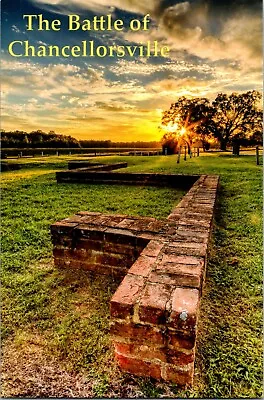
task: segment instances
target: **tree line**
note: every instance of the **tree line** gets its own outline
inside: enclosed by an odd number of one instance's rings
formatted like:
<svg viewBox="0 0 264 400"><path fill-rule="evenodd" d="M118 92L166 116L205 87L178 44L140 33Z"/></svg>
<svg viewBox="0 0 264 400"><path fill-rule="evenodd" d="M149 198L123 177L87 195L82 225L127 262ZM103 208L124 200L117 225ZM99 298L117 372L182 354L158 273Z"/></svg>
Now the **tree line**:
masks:
<svg viewBox="0 0 264 400"><path fill-rule="evenodd" d="M17 131L5 131L1 130L1 147L4 148L79 148L80 146L79 141L73 137L60 134L57 134L53 131L46 133L40 130L33 131L29 133L24 131L15 130Z"/></svg>
<svg viewBox="0 0 264 400"><path fill-rule="evenodd" d="M218 143L221 150L226 150L228 146L233 146L233 150L234 154L239 154L240 145L248 146L246 145L262 144L263 138L263 112L260 107L261 94L257 91L249 91L241 94L233 93L230 95L223 93L219 93L214 101L210 102L207 98L198 98L188 99L183 96L170 106L169 110L163 112L160 129L164 133L161 141L163 148L167 148L168 153L173 153L177 152L179 147L187 145L189 153L192 146L196 143L201 143L204 149L208 149L212 143Z"/></svg>
<svg viewBox="0 0 264 400"><path fill-rule="evenodd" d="M142 141L126 142L113 142L110 140L78 140L74 137L56 133L53 131L46 133L41 130L33 131L29 133L24 131L7 131L1 130L1 147L4 148L71 148L160 148L160 142L155 141L149 142Z"/></svg>

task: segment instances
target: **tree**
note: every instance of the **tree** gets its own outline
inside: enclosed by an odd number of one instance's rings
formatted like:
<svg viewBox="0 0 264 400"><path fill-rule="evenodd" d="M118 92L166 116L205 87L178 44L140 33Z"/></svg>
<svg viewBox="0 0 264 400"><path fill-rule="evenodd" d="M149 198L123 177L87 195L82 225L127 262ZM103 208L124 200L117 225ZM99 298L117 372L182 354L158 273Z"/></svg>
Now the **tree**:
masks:
<svg viewBox="0 0 264 400"><path fill-rule="evenodd" d="M205 136L210 133L206 126L206 124L211 117L212 109L208 99L204 98L200 98L188 99L184 96L179 98L177 102L172 104L169 110L163 112L161 125L161 129L166 131L162 139L163 146L165 146L167 142L171 146L172 142L177 143L177 146L183 145L187 145L189 154L192 145L194 141L199 139L199 134L202 134L201 138L205 141ZM200 127L204 126L204 128Z"/></svg>
<svg viewBox="0 0 264 400"><path fill-rule="evenodd" d="M161 139L162 149L162 153L165 155L171 155L177 153L177 152L179 148L179 142L175 134L171 133L166 133L165 135L164 133L162 140Z"/></svg>
<svg viewBox="0 0 264 400"><path fill-rule="evenodd" d="M240 94L233 93L230 95L220 93L212 103L212 118L213 122L209 128L214 135L219 141L221 150L226 150L227 144L233 144L236 150L235 153L239 153L239 147L241 140L249 137L254 134L254 132L262 130L262 123L263 113L258 108L258 104L261 98L261 94L256 91L250 91Z"/></svg>
<svg viewBox="0 0 264 400"><path fill-rule="evenodd" d="M47 134L41 130L36 130L29 133L21 131L15 130L17 131L2 132L1 137L1 146L6 148L10 147L19 148L25 148L23 147L33 148L44 147L48 148L65 147L73 147L77 148L81 146L78 140L70 136L60 135L62 134L57 134L53 131L51 131Z"/></svg>

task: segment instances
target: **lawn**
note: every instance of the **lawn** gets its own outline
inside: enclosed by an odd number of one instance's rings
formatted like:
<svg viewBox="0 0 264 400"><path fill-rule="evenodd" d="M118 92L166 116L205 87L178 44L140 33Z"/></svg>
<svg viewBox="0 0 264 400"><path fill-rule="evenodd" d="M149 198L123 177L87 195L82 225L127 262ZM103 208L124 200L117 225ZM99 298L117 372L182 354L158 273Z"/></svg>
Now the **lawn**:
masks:
<svg viewBox="0 0 264 400"><path fill-rule="evenodd" d="M262 167L255 165L254 157L249 155L234 157L229 154L202 155L177 164L174 156L130 157L104 157L96 159L105 162L127 161L131 172L159 172L199 174L220 174L221 180L214 232L207 271L206 285L202 301L197 349L195 382L192 389L182 390L176 386L123 374L116 367L109 338L109 301L118 284L107 277L92 277L81 271L57 271L52 264L52 248L49 232L49 224L82 210L98 211L165 218L185 192L166 188L70 184L56 184L54 171L66 167L66 161L75 157L53 157L27 160L24 169L2 173L2 293L3 397L123 397L238 398L257 398L262 396L262 181Z"/></svg>

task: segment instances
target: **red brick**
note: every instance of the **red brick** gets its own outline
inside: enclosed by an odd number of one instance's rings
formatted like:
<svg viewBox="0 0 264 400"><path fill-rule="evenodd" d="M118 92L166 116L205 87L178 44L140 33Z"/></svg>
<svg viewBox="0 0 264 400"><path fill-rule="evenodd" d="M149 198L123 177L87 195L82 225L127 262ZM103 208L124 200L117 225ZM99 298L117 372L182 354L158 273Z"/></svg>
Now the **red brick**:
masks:
<svg viewBox="0 0 264 400"><path fill-rule="evenodd" d="M158 232L163 228L164 224L165 223L161 221L157 221L157 220L152 222L147 226L147 230L151 232Z"/></svg>
<svg viewBox="0 0 264 400"><path fill-rule="evenodd" d="M133 315L133 308L136 301L144 285L144 279L140 276L133 275L127 274L113 296L111 300L110 307L111 317L125 318L129 315Z"/></svg>
<svg viewBox="0 0 264 400"><path fill-rule="evenodd" d="M138 258L129 270L130 275L131 274L138 275L146 277L150 272L154 266L156 259L152 257L140 256Z"/></svg>
<svg viewBox="0 0 264 400"><path fill-rule="evenodd" d="M147 322L155 324L161 324L165 323L166 319L166 305L169 300L170 296L170 289L167 285L156 283L147 283L142 296L139 303L139 316L141 321Z"/></svg>
<svg viewBox="0 0 264 400"><path fill-rule="evenodd" d="M179 366L184 366L194 362L194 351L190 351L188 355L184 352L178 350L178 351L174 349L170 349L168 348L166 352L167 360L168 363L173 364Z"/></svg>
<svg viewBox="0 0 264 400"><path fill-rule="evenodd" d="M197 202L193 202L191 207L189 207L189 210L196 213L208 213L206 214L211 215L213 211L214 207L214 204L205 204Z"/></svg>
<svg viewBox="0 0 264 400"><path fill-rule="evenodd" d="M192 232L202 232L207 234L208 236L210 229L210 228L203 226L191 223L190 221L187 221L183 223L182 224L180 220L177 231L177 235L179 232L179 230L183 229L184 230L188 230Z"/></svg>
<svg viewBox="0 0 264 400"><path fill-rule="evenodd" d="M95 260L97 252L93 250L79 249L75 249L75 248L73 249L64 251L64 257L66 258L70 258L82 261L93 262L95 262Z"/></svg>
<svg viewBox="0 0 264 400"><path fill-rule="evenodd" d="M120 354L126 357L131 357L129 356L135 357L140 359L155 360L166 362L166 350L163 346L159 348L151 346L145 344L123 343L121 342L114 342L114 345L116 353Z"/></svg>
<svg viewBox="0 0 264 400"><path fill-rule="evenodd" d="M97 217L98 216L94 216L91 215L87 216L83 216L82 219L82 224L90 224L97 225L96 221Z"/></svg>
<svg viewBox="0 0 264 400"><path fill-rule="evenodd" d="M182 214L180 212L176 213L178 212L174 212L172 213L168 216L168 220L172 221L176 221L175 222L179 220Z"/></svg>
<svg viewBox="0 0 264 400"><path fill-rule="evenodd" d="M124 254L131 255L131 256L135 254L136 250L135 251L135 246L123 244L119 244L106 241L103 244L103 250L106 252L111 253Z"/></svg>
<svg viewBox="0 0 264 400"><path fill-rule="evenodd" d="M155 233L143 232L142 232L137 235L137 244L140 240L145 243L143 244L145 245L151 240L155 240L157 236Z"/></svg>
<svg viewBox="0 0 264 400"><path fill-rule="evenodd" d="M50 229L52 234L60 234L58 235L70 234L77 225L78 227L78 223L63 221L59 221L61 222L57 222L51 225Z"/></svg>
<svg viewBox="0 0 264 400"><path fill-rule="evenodd" d="M163 256L162 259L162 263L169 263L180 264L198 266L203 266L204 264L204 258L195 256L181 255L175 254L172 252L167 251Z"/></svg>
<svg viewBox="0 0 264 400"><path fill-rule="evenodd" d="M112 321L110 327L110 334L116 338L114 340L118 340L118 338L123 338L132 342L139 343L143 344L144 343L152 344L157 346L158 345L164 345L165 341L165 338L161 330L151 326L147 325L138 324L130 323L124 323L117 321Z"/></svg>
<svg viewBox="0 0 264 400"><path fill-rule="evenodd" d="M117 224L118 229L119 228L130 228L131 224L132 225L134 221L134 219L126 218L122 220Z"/></svg>
<svg viewBox="0 0 264 400"><path fill-rule="evenodd" d="M148 282L164 284L168 285L177 286L178 284L178 280L177 276L174 276L168 275L164 273L159 273L159 274L154 271L153 273L152 271L148 277Z"/></svg>
<svg viewBox="0 0 264 400"><path fill-rule="evenodd" d="M105 231L105 240L114 243L130 245L136 246L137 238L131 231L125 229L109 228Z"/></svg>
<svg viewBox="0 0 264 400"><path fill-rule="evenodd" d="M205 211L199 210L200 211L195 210L197 211L191 210L187 210L189 211L185 213L185 217L187 218L200 220L204 220L208 222L208 221L210 222L212 218L212 214Z"/></svg>
<svg viewBox="0 0 264 400"><path fill-rule="evenodd" d="M62 248L54 247L53 250L53 254L54 258L64 258L65 256L65 251L70 249L68 248Z"/></svg>
<svg viewBox="0 0 264 400"><path fill-rule="evenodd" d="M175 240L180 241L203 243L207 246L209 241L209 231L202 231L204 232L192 230L190 226L184 226L184 229L183 227L179 227L175 236Z"/></svg>
<svg viewBox="0 0 264 400"><path fill-rule="evenodd" d="M195 329L196 327L198 311L199 297L199 292L197 289L183 288L176 288L172 295L172 304L171 313L169 319L169 326L176 328L188 330L189 329Z"/></svg>
<svg viewBox="0 0 264 400"><path fill-rule="evenodd" d="M52 244L55 246L60 246L71 247L72 245L72 237L70 236L57 234L53 233L52 236Z"/></svg>
<svg viewBox="0 0 264 400"><path fill-rule="evenodd" d="M76 243L75 247L77 248L75 249L79 249L94 250L101 251L102 249L102 241L98 240L84 239L80 238Z"/></svg>
<svg viewBox="0 0 264 400"><path fill-rule="evenodd" d="M165 250L172 251L176 254L197 256L204 257L206 256L207 248L206 244L202 243L190 242L177 241L179 242L174 241L170 242L168 246Z"/></svg>
<svg viewBox="0 0 264 400"><path fill-rule="evenodd" d="M149 223L149 221L146 221L143 219L139 220L134 220L132 224L130 225L129 229L137 231L145 231Z"/></svg>
<svg viewBox="0 0 264 400"><path fill-rule="evenodd" d="M179 350L182 349L190 350L194 348L195 346L195 332L193 331L188 332L188 334L194 333L192 335L188 336L184 335L184 334L178 331L174 331L170 329L169 328L166 332L167 341L168 345L174 348Z"/></svg>
<svg viewBox="0 0 264 400"><path fill-rule="evenodd" d="M159 269L155 271L149 276L148 280L152 282L157 282L176 286L187 287L191 287L200 289L202 284L203 270L201 266L193 266L181 264L167 263L158 266Z"/></svg>
<svg viewBox="0 0 264 400"><path fill-rule="evenodd" d="M99 264L111 266L115 266L125 267L129 268L132 263L132 258L123 254L112 254L101 252L97 252L95 255L95 262Z"/></svg>
<svg viewBox="0 0 264 400"><path fill-rule="evenodd" d="M91 225L87 224L80 224L74 231L74 236L76 239L77 240L80 238L82 238L94 240L103 240L104 238L104 232L106 229L106 227L100 226Z"/></svg>
<svg viewBox="0 0 264 400"><path fill-rule="evenodd" d="M142 255L154 257L157 257L159 254L161 250L164 246L164 243L157 241L153 240L152 239L144 249L141 254Z"/></svg>
<svg viewBox="0 0 264 400"><path fill-rule="evenodd" d="M106 215L103 215L103 214L99 216L94 219L93 223L97 225L102 225L107 226L108 223L111 219L111 217Z"/></svg>
<svg viewBox="0 0 264 400"><path fill-rule="evenodd" d="M201 229L210 229L211 223L211 221L204 220L200 219L193 219L185 217L179 220L178 224L184 226L186 225L194 227Z"/></svg>
<svg viewBox="0 0 264 400"><path fill-rule="evenodd" d="M130 358L122 356L123 355L116 354L116 358L121 369L126 372L134 374L140 376L148 376L158 380L161 379L161 369L159 364L157 364L150 362L139 360L134 358Z"/></svg>
<svg viewBox="0 0 264 400"><path fill-rule="evenodd" d="M212 206L213 207L215 202L214 199L205 198L201 198L197 197L194 199L193 206L203 207L202 206L206 207L210 207L212 210Z"/></svg>
<svg viewBox="0 0 264 400"><path fill-rule="evenodd" d="M118 223L119 223L126 217L122 216L111 215L107 222L107 226L112 227L114 227L118 225Z"/></svg>
<svg viewBox="0 0 264 400"><path fill-rule="evenodd" d="M175 223L173 226L166 226L165 231L164 229L163 234L168 235L175 235L177 232L178 227L177 226Z"/></svg>
<svg viewBox="0 0 264 400"><path fill-rule="evenodd" d="M193 382L194 368L194 363L192 363L187 366L183 368L178 368L170 364L166 364L164 372L162 377L167 381L169 381L177 384L180 386L184 386L188 387L192 386Z"/></svg>

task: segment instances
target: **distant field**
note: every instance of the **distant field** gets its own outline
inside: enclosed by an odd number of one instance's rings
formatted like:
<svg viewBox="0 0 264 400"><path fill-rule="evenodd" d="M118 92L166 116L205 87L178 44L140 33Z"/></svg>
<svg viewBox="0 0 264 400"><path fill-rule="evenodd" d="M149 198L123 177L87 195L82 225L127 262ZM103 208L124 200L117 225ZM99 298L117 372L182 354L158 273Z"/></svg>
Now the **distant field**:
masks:
<svg viewBox="0 0 264 400"><path fill-rule="evenodd" d="M220 174L221 182L215 227L201 311L197 352L195 384L191 390L181 390L175 386L120 373L115 364L109 338L109 317L108 302L118 285L108 277L93 278L80 271L57 271L53 265L49 227L51 223L82 210L149 216L164 219L185 193L174 189L162 188L72 184L56 184L55 171L67 167L67 161L76 158L67 156L27 159L18 159L26 165L21 170L2 173L2 307L3 374L3 397L114 397L233 398L258 398L262 396L262 198L262 166L256 166L254 155L243 155L234 158L230 153L211 153L176 164L176 156L128 157L123 156L103 157L102 162L127 161L129 172L155 172L201 174Z"/></svg>

